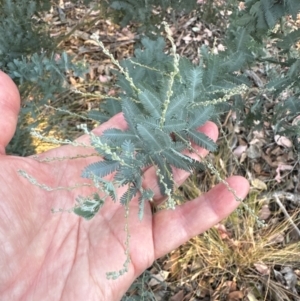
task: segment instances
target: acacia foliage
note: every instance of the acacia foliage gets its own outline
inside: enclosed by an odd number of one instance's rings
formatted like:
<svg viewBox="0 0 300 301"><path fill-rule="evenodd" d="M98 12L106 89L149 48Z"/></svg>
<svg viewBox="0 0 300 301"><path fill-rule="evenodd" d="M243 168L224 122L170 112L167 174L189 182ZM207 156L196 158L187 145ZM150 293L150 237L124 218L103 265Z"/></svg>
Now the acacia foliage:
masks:
<svg viewBox="0 0 300 301"><path fill-rule="evenodd" d="M104 160L89 166L83 171L83 176L101 181L107 175L115 171L114 185L127 185L128 189L121 198L121 203L126 204L139 193L140 211L141 218L145 201L151 200L153 194L150 190L144 191L142 186L143 170L152 164L156 167L161 194L169 196L169 207L175 206L172 196L173 188L172 167L183 169L190 172L194 169L203 167L197 162L182 154L183 148L192 151L190 141L211 151L215 151L215 145L210 139L195 129L209 120L213 120L217 114L231 106L227 100L234 99L234 109L242 112L244 108L243 97L245 86L251 87L251 83L244 72L257 62L267 62L271 59L266 56L264 41L274 27L283 16L290 14L295 18L300 9L299 3L292 0L278 2L274 0L250 0L245 2L245 9L234 13L224 41L227 50L214 56L205 46L201 48L202 60L198 66L194 66L186 59L173 57L164 53L164 41L160 38L153 41L148 38L142 40L142 49L136 49L134 58L123 61L122 66L126 71L126 75L116 71L118 78L117 84L122 90L119 101L108 98L99 112L91 112L91 116L103 122L116 113L122 111L129 127L126 131L111 129L104 132L102 136L91 140L94 146ZM265 91L271 91L275 97L288 88L293 90L293 95L275 107L275 117L281 117L274 128L279 132L285 131L288 119L299 113L299 57L290 57L289 47L299 39L299 31L283 32L276 33L278 47L282 47L282 53L288 55L283 65L288 67L286 72L269 81ZM263 125L263 119L268 117L252 109L254 123L257 112ZM300 131L296 129L292 134L297 137ZM273 63L282 64L282 61L273 59ZM251 120L246 116L245 120Z"/></svg>
<svg viewBox="0 0 300 301"><path fill-rule="evenodd" d="M32 124L28 125L28 119L38 120L38 115L42 106L46 103L56 98L59 94L68 90L68 86L67 75L82 76L85 72L86 68L84 63L74 63L71 56L57 48L57 41L50 37L48 26L41 17L44 11L48 11L53 3L47 0L0 0L0 69L8 74L18 86L21 94L22 104L19 121L16 133L6 150L10 153L22 155L32 154L33 150L29 144L30 139L29 134L30 127L38 124Z"/></svg>
<svg viewBox="0 0 300 301"><path fill-rule="evenodd" d="M249 59L246 65L241 66L241 70L248 69L258 63L268 66L269 71L266 75L267 81L264 88L268 91L268 96L278 103L274 107L274 111L272 115L262 113L261 109L265 100L261 93L255 98L255 104L251 106L248 114L244 114L245 100L240 96L235 96L235 105L240 116L245 126L250 127L262 128L265 120L272 124L276 134L287 135L292 139L298 151L300 151L300 147L298 138L300 132L299 125L292 125L292 121L296 116L300 114L299 100L300 94L300 53L298 45L300 38L300 29L290 25L296 23L298 15L300 12L300 2L297 0L286 0L282 1L272 0L247 0L243 2L244 4L244 10L236 11L232 16L230 25L226 33L228 50L231 48L230 40L234 40L239 35L241 30L245 33L244 39L249 41L248 54ZM266 51L268 42L272 40L273 47L279 50L276 56L271 55ZM256 121L260 121L259 125Z"/></svg>
<svg viewBox="0 0 300 301"><path fill-rule="evenodd" d="M143 189L142 183L144 170L151 165L155 167L161 194L168 196L168 206L174 209L175 203L173 196L174 186L172 167L178 168L190 172L204 167L199 162L182 153L186 149L191 152L195 152L194 144L202 147L212 152L216 150L216 144L208 137L196 129L208 121L215 119L219 112L226 108L226 100L231 96L241 92L247 82L246 78L241 76L237 81L233 75L235 68L227 68L227 63L224 59L209 53L204 47L202 51L204 60L198 65L193 65L188 59L174 55L165 54L165 43L162 37L155 40L145 38L141 41L143 48L135 50L135 56L122 62L121 66L125 72L116 71L118 78L117 84L122 90L118 100L111 98L106 100L106 104L100 107L101 112L91 112L90 116L100 121L105 121L115 114L122 111L129 129L121 130L112 128L105 131L98 138L91 134L91 143L103 159L86 167L83 172L82 176L91 179L104 190L109 191L108 195L116 201L117 197L107 186L106 176L115 173L112 181L115 186L126 186L126 192L120 198L121 203L125 205L135 196L139 194L140 214L141 219L143 215L144 203L152 199L153 191ZM87 209L80 215L90 218L92 213Z"/></svg>

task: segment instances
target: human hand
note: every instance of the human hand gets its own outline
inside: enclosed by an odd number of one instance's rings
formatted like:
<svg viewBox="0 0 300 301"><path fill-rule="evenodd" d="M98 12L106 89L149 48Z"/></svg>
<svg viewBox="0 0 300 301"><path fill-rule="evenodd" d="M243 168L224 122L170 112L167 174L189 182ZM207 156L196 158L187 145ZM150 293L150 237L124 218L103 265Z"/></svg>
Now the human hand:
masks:
<svg viewBox="0 0 300 301"><path fill-rule="evenodd" d="M79 176L84 167L100 158L84 158L43 163L31 157L24 158L5 155L5 147L12 137L16 126L19 107L19 95L16 87L7 75L0 73L0 178L1 183L0 196L0 300L9 300L51 301L60 300L100 300L107 301L120 300L133 281L158 258L174 249L192 237L205 231L230 214L239 204L231 192L222 184L217 185L209 192L172 210L160 211L153 216L149 202L145 207L143 220L138 220L138 199L133 199L130 203L129 230L130 234L130 255L131 261L128 272L116 280L107 280L106 272L120 270L126 258L124 253L126 239L124 209L119 203L107 202L92 220L87 221L73 214L66 213L52 214L50 208L73 208L76 196L90 194L95 190L89 186L69 191L64 190L48 192L31 184L17 173L21 168L40 182L52 187L65 186L86 182ZM91 151L85 148L69 146L63 146L39 155L39 159L50 157L85 155ZM226 180L240 198L244 198L248 192L249 184L244 178L236 176ZM154 190L156 204L164 200L159 194L154 168L150 168L145 172L144 187ZM122 114L118 114L95 130L96 135L111 127L125 129L126 125ZM216 126L210 122L200 129L215 141L218 135ZM174 169L174 175L177 185L182 184L189 174L179 169ZM89 139L85 134L77 141L88 143ZM206 150L197 148L202 156L208 154Z"/></svg>

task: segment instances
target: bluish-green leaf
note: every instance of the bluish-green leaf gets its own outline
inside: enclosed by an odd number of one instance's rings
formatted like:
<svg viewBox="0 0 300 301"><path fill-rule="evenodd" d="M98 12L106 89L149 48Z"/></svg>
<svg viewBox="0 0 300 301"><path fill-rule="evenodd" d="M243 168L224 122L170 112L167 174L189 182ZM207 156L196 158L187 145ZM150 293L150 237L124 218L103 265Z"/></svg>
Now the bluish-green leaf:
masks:
<svg viewBox="0 0 300 301"><path fill-rule="evenodd" d="M124 115L126 121L131 131L135 133L136 131L136 124L134 118L134 116L143 115L141 110L139 108L134 102L127 98L124 98L122 101L122 111Z"/></svg>
<svg viewBox="0 0 300 301"><path fill-rule="evenodd" d="M118 144L116 145L121 145L124 141L128 140L135 141L137 140L137 136L131 132L129 131L123 131L119 129L108 129L103 132L103 137L105 137L105 138L113 141Z"/></svg>
<svg viewBox="0 0 300 301"><path fill-rule="evenodd" d="M137 194L138 190L136 187L129 187L127 191L121 196L120 200L121 204L125 205L126 204L130 202L128 201L131 201L133 197Z"/></svg>
<svg viewBox="0 0 300 301"><path fill-rule="evenodd" d="M187 128L187 122L182 120L172 119L166 122L163 127L163 131L167 133L171 133L173 132L180 131Z"/></svg>
<svg viewBox="0 0 300 301"><path fill-rule="evenodd" d="M213 114L214 111L213 106L204 106L200 108L198 108L193 112L190 115L190 119L188 123L188 127L189 129L193 129L198 128L198 127L203 125L204 123L210 119Z"/></svg>
<svg viewBox="0 0 300 301"><path fill-rule="evenodd" d="M95 175L100 178L110 174L115 171L119 168L120 164L118 161L98 161L100 162L93 163L87 166L84 170L82 174L82 177L87 178L89 178L91 174Z"/></svg>
<svg viewBox="0 0 300 301"><path fill-rule="evenodd" d="M137 127L137 129L139 133L141 138L146 144L149 148L156 151L160 151L162 148L161 144L160 143L156 138L155 136L155 132L150 128L149 127L142 124L138 124Z"/></svg>
<svg viewBox="0 0 300 301"><path fill-rule="evenodd" d="M81 197L77 198L77 200L78 204L73 208L73 212L79 216L80 216L88 220L92 219L97 213L102 206L103 206L104 202L99 196L96 192L92 197L85 198Z"/></svg>
<svg viewBox="0 0 300 301"><path fill-rule="evenodd" d="M187 136L195 143L200 146L210 151L215 151L217 147L214 141L210 138L204 134L195 130L194 130L191 129L186 131Z"/></svg>
<svg viewBox="0 0 300 301"><path fill-rule="evenodd" d="M123 186L130 183L135 183L135 184L137 188L140 184L142 176L142 172L140 166L140 162L134 161L132 161L130 165L131 166L126 166L122 165L114 177L115 181L119 183L122 187Z"/></svg>
<svg viewBox="0 0 300 301"><path fill-rule="evenodd" d="M193 160L173 150L167 150L162 153L168 163L173 166L180 169L190 172L192 172L193 162Z"/></svg>
<svg viewBox="0 0 300 301"><path fill-rule="evenodd" d="M277 42L277 46L281 48L282 49L288 50L300 40L300 29L299 29L291 32L282 37L282 39Z"/></svg>
<svg viewBox="0 0 300 301"><path fill-rule="evenodd" d="M178 116L178 112L182 112L187 104L188 103L188 99L185 94L181 94L174 97L172 97L166 113L167 120L172 118L174 116Z"/></svg>
<svg viewBox="0 0 300 301"><path fill-rule="evenodd" d="M138 200L139 206L139 211L138 216L139 214L139 219L142 220L143 218L144 213L145 201L148 201L153 198L154 194L154 192L152 190L148 189L143 191L141 195Z"/></svg>
<svg viewBox="0 0 300 301"><path fill-rule="evenodd" d="M148 90L145 90L139 94L139 98L142 103L144 106L144 107L151 116L157 119L159 119L161 115L161 101L159 98L159 96L152 92Z"/></svg>
<svg viewBox="0 0 300 301"><path fill-rule="evenodd" d="M273 28L276 24L280 17L282 17L283 13L283 10L280 4L276 4L274 1L266 0L260 0L261 6L262 4L262 9L264 13L265 19L269 27L269 28Z"/></svg>
<svg viewBox="0 0 300 301"><path fill-rule="evenodd" d="M101 104L101 110L107 111L110 117L111 117L122 111L122 107L120 101L119 101L115 99L109 98L108 100L107 98L103 104Z"/></svg>
<svg viewBox="0 0 300 301"><path fill-rule="evenodd" d="M194 67L194 68L190 70L188 78L190 87L189 86L188 92L189 100L192 102L194 102L201 92L202 83L203 73L203 69L200 67Z"/></svg>
<svg viewBox="0 0 300 301"><path fill-rule="evenodd" d="M137 116L136 118L137 122L137 123L145 125L145 126L154 130L159 128L159 121L156 119L152 117Z"/></svg>
<svg viewBox="0 0 300 301"><path fill-rule="evenodd" d="M88 112L88 118L89 118L98 122L102 123L103 122L107 122L105 121L109 120L110 116L107 114L96 110L92 110Z"/></svg>
<svg viewBox="0 0 300 301"><path fill-rule="evenodd" d="M135 147L133 143L129 140L125 140L122 144L122 146L121 146L123 151L129 153L129 154L133 154L135 150Z"/></svg>
<svg viewBox="0 0 300 301"><path fill-rule="evenodd" d="M158 184L160 189L160 193L163 195L167 194L166 193L166 188L172 190L173 190L174 186L174 182L173 178L172 169L170 164L166 162L162 156L158 155L153 155L152 158L155 164L160 170L158 178ZM163 182L163 183L161 182L162 180Z"/></svg>

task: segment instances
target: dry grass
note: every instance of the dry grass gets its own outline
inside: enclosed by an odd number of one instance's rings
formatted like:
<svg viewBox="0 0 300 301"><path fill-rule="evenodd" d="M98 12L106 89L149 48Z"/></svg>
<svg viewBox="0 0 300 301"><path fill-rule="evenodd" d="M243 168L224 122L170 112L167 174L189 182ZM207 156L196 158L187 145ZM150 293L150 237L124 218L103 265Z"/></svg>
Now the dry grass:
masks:
<svg viewBox="0 0 300 301"><path fill-rule="evenodd" d="M299 239L292 236L293 228L290 222L284 218L277 208L272 205L263 193L252 187L249 196L239 208L220 224L191 240L170 255L166 266L170 266L173 285L184 285L193 288L194 296L202 297L210 295L211 300L248 300L252 301L259 300L293 300L292 288L284 277L280 280L277 276L284 267L291 267L297 275L300 267L300 244ZM199 176L192 176L186 183L180 192L190 200L216 184L216 179L208 173L199 180ZM212 160L223 178L228 176L227 169L236 170L240 169L227 147L227 143L221 143L219 152ZM269 216L262 227L259 217L266 204L276 209ZM297 224L299 217L300 210L294 210L291 216L292 220Z"/></svg>

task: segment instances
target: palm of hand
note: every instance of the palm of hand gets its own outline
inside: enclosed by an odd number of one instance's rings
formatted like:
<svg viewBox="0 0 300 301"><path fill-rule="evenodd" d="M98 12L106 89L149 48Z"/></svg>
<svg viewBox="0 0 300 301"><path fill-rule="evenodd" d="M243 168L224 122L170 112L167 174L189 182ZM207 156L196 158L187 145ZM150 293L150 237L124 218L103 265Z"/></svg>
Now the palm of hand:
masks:
<svg viewBox="0 0 300 301"><path fill-rule="evenodd" d="M57 208L63 204L68 208L73 206L75 194L79 192L46 192L30 184L20 177L15 171L21 168L27 170L29 174L40 174L39 178L45 178L47 183L56 183L60 177L66 178L71 177L69 171L76 168L69 165L65 171L51 179L48 175L51 171L48 166L45 167L38 163L20 158L11 158L0 163L5 171L5 178L1 176L1 182L5 189L0 192L1 205L0 220L1 231L0 236L1 245L0 266L6 267L0 277L0 283L4 285L0 290L3 300L19 300L28 298L28 300L56 300L55 296L65 300L118 300L130 285L133 279L152 263L155 257L152 235L152 214L149 206L146 207L144 219L140 222L137 217L137 208L133 202L130 208L131 253L132 263L128 272L117 281L107 281L105 272L120 270L125 260L125 253L124 208L118 204L106 204L92 221L86 221L73 214L67 213L51 214L51 207ZM106 281L109 285L103 285Z"/></svg>
<svg viewBox="0 0 300 301"><path fill-rule="evenodd" d="M81 169L96 158L79 159L59 162L41 163L32 158L24 158L10 157L3 154L0 158L0 179L1 183L0 200L0 243L1 247L0 262L3 271L0 275L0 300L119 300L136 277L156 259L175 248L191 237L204 231L229 214L238 204L231 193L222 185L218 185L208 193L171 211L162 211L152 216L150 205L146 206L143 221L138 220L138 205L136 199L130 202L129 230L130 234L130 255L131 261L128 272L116 280L106 280L106 272L117 271L122 267L126 257L124 253L126 236L124 229L125 224L124 207L111 201L107 201L93 220L86 221L70 213L51 214L51 208L70 208L74 206L75 197L79 195L88 195L94 190L90 186L70 191L63 190L48 192L31 184L25 179L20 177L16 171L22 169L42 183L51 187L70 186L77 182L86 182L80 178ZM16 121L16 107L10 107L8 100L17 102L18 95L14 86L3 73L0 73L0 83L7 91L6 97L0 94L0 114L5 112L6 116L5 122L0 119L0 130L6 129L0 140L0 145L6 146L13 133ZM86 154L88 150L65 146L42 154L40 158ZM233 177L227 180L241 198L248 192L248 184L242 177ZM157 190L154 168L145 172L144 186L153 189L156 193L155 203L162 201ZM126 125L121 115L117 115L97 130L98 134L108 127L124 128ZM201 130L216 140L217 132L215 125L207 124ZM175 181L180 185L188 176L186 172L174 170ZM89 138L84 136L79 140L87 142ZM206 154L206 150L201 150L202 155Z"/></svg>

